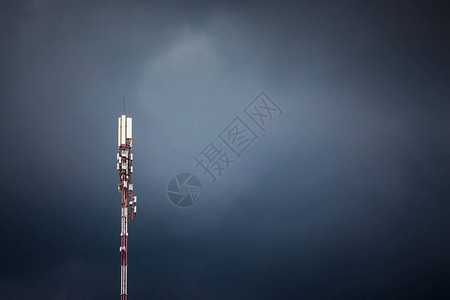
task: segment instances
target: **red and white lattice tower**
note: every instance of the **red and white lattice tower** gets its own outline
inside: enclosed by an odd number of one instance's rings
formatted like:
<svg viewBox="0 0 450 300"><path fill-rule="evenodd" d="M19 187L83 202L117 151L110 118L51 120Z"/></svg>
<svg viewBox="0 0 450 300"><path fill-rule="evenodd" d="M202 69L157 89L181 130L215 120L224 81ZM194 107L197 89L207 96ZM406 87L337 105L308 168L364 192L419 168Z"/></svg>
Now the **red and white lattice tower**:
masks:
<svg viewBox="0 0 450 300"><path fill-rule="evenodd" d="M119 249L121 256L121 300L127 300L127 262L128 240L128 219L134 222L136 211L136 203L137 197L133 195L133 185L131 182L131 178L133 171L132 160L133 162L132 145L132 118L127 118L125 114L118 118L118 148L119 152L117 155L117 169L120 177L120 181L118 188L122 195L121 200L121 245Z"/></svg>

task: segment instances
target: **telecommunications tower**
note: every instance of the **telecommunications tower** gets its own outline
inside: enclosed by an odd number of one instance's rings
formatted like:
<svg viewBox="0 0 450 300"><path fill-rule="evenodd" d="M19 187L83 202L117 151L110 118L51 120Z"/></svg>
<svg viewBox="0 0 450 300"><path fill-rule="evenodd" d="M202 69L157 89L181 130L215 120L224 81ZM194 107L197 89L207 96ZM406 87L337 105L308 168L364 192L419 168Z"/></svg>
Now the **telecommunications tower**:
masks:
<svg viewBox="0 0 450 300"><path fill-rule="evenodd" d="M122 195L121 200L121 245L119 249L121 257L121 300L127 300L127 262L128 240L128 218L132 223L136 216L136 204L137 198L133 193L133 185L131 182L131 176L133 172L133 165L132 167L133 155L131 152L132 148L132 119L123 114L122 116L118 118L118 141L117 168L120 179L118 186L119 191Z"/></svg>

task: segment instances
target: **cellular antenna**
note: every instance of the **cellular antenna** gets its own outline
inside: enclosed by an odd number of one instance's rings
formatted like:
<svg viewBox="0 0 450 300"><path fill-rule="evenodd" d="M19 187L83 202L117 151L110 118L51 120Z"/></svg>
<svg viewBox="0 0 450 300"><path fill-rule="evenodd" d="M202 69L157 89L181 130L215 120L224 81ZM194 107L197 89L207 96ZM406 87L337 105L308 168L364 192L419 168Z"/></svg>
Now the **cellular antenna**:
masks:
<svg viewBox="0 0 450 300"><path fill-rule="evenodd" d="M121 200L121 244L119 249L121 258L121 300L127 300L127 262L128 240L128 219L132 222L136 219L136 207L137 197L133 193L133 185L131 182L131 177L133 172L133 168L132 164L133 160L132 147L132 118L126 117L125 112L125 97L123 97L124 107L124 114L118 118L118 138L117 169L120 179L118 186L118 189L122 195Z"/></svg>

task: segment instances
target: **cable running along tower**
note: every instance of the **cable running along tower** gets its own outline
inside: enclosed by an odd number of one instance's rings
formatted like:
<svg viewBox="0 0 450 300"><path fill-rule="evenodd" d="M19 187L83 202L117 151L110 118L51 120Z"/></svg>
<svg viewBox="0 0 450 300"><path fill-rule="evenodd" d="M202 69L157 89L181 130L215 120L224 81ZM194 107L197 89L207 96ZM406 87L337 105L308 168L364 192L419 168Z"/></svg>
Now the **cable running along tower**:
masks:
<svg viewBox="0 0 450 300"><path fill-rule="evenodd" d="M118 188L121 194L121 244L119 249L121 258L121 300L127 300L127 262L128 240L128 218L132 223L136 217L136 204L137 198L133 193L133 185L131 182L131 178L133 171L132 160L133 162L132 145L132 118L126 117L125 112L122 116L118 118L118 139L117 170L120 177Z"/></svg>

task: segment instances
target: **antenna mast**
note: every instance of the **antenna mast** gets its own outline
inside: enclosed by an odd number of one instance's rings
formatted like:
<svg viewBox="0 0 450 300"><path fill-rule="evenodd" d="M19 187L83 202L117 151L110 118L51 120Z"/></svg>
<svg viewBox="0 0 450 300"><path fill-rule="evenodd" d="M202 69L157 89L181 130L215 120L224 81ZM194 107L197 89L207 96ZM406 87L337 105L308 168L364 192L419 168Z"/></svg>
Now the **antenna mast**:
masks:
<svg viewBox="0 0 450 300"><path fill-rule="evenodd" d="M132 223L136 217L136 205L137 197L133 193L133 185L131 182L131 176L133 172L133 165L132 167L133 155L131 152L132 148L132 118L126 117L125 112L125 97L123 97L124 109L124 114L118 118L118 139L117 170L120 177L118 188L122 195L121 200L121 245L119 249L121 256L121 300L127 300L127 262L128 240L128 218Z"/></svg>

